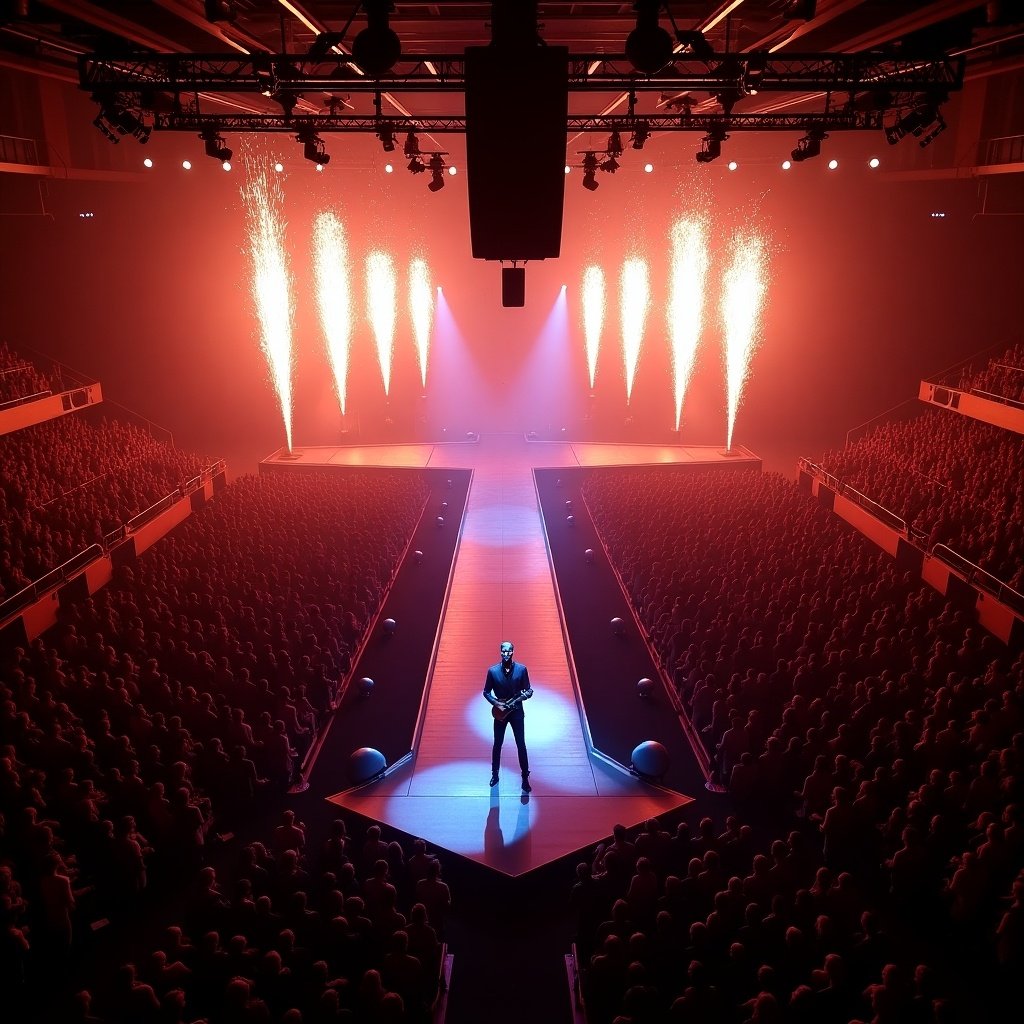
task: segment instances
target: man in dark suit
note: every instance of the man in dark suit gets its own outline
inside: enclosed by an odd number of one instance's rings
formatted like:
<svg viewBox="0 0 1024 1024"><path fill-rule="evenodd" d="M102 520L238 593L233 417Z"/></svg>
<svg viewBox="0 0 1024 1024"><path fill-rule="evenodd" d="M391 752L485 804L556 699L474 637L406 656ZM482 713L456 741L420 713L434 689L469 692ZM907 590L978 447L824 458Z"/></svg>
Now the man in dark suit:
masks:
<svg viewBox="0 0 1024 1024"><path fill-rule="evenodd" d="M517 748L522 777L522 791L530 793L528 758L524 732L524 711L522 702L533 696L527 667L513 660L514 645L506 640L500 644L501 662L488 668L482 695L491 705L508 714L494 718L494 742L492 752L492 773L490 781L491 788L498 783L501 750L507 726L511 724ZM509 703L518 698L518 702L509 710Z"/></svg>

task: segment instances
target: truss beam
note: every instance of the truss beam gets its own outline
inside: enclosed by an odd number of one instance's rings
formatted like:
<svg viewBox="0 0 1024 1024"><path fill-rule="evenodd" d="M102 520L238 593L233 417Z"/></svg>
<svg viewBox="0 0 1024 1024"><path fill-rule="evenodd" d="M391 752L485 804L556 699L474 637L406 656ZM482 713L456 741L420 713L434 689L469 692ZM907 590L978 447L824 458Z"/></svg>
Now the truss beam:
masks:
<svg viewBox="0 0 1024 1024"><path fill-rule="evenodd" d="M962 89L966 58L941 56L934 59L907 59L883 53L777 55L761 52L716 55L705 59L678 59L655 77L636 76L624 55L572 55L569 60L569 87L571 92L651 92L692 90L716 93L729 88L744 96L755 92L922 92L947 93ZM377 80L360 77L351 68L352 58L345 54L316 58L287 54L162 54L142 53L118 56L84 55L78 61L81 88L106 95L149 88L171 92L265 92L270 85L278 93L342 89L351 93L464 92L464 57L449 55L417 55L416 62L399 64L397 72Z"/></svg>

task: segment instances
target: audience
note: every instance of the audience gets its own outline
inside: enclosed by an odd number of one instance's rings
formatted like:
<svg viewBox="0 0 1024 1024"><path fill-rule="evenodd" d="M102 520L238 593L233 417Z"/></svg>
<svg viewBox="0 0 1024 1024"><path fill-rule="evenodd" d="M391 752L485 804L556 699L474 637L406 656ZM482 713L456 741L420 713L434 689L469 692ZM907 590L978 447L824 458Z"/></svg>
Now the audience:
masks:
<svg viewBox="0 0 1024 1024"><path fill-rule="evenodd" d="M59 385L52 381L33 364L10 349L6 342L0 341L0 405L39 395L48 394L55 390L59 390Z"/></svg>
<svg viewBox="0 0 1024 1024"><path fill-rule="evenodd" d="M928 408L910 421L884 423L840 451L826 452L819 461L820 467L900 517L926 537L926 545L944 544L1018 591L1024 591L1024 477L1019 470L1024 463L1024 436L947 410Z"/></svg>
<svg viewBox="0 0 1024 1024"><path fill-rule="evenodd" d="M208 467L212 461L157 440L143 430L125 422L76 412L0 437L0 599L16 592L92 544L102 544L105 536L157 502Z"/></svg>
<svg viewBox="0 0 1024 1024"><path fill-rule="evenodd" d="M579 867L573 898L589 1024L659 1021L932 1021L992 1019L1003 998L1019 1000L1017 967L1024 953L1019 907L1024 887L1024 760L1024 654L1001 646L929 588L900 575L891 560L781 477L742 471L685 472L647 469L594 473L585 486L586 500L651 642L675 681L689 715L747 824L734 817L718 836L709 817L693 835L682 825L662 862L635 854L651 827L632 835L619 825L613 842Z"/></svg>
<svg viewBox="0 0 1024 1024"><path fill-rule="evenodd" d="M393 574L426 499L427 485L411 474L358 470L343 475L275 474L239 479L91 598L62 608L59 625L27 647L0 650L0 911L3 915L5 976L24 981L65 958L85 937L88 920L136 911L154 886L164 892L187 888L185 923L198 950L204 934L219 927L234 897L253 923L241 949L260 949L254 933L291 931L296 943L280 961L261 957L250 991L277 1012L293 1005L288 972L308 985L306 950L328 951L320 939L329 927L351 944L346 918L360 935L358 906L342 906L322 878L314 895L305 865L304 828L287 814L239 874L235 891L222 885L209 861L208 845L220 831L246 824L259 794L283 793L294 780L299 761L336 705L339 684ZM192 986L168 952L171 970L160 969L160 985L142 961L124 979L117 1009L104 1010L107 1020L136 1020L176 1013L181 990L191 1013ZM346 872L349 860L343 827L334 837L332 863L349 899L357 900L365 875ZM386 901L369 924L379 930L399 922L398 900ZM411 969L397 941L392 951L407 996ZM216 992L216 1013L229 1001L247 1005L240 992ZM226 938L244 933L233 917ZM402 857L383 862L393 874ZM256 952L240 958L256 964Z"/></svg>
<svg viewBox="0 0 1024 1024"><path fill-rule="evenodd" d="M1020 403L1024 403L1024 342L1019 342L1009 347L1000 355L992 358L986 367L977 372L971 367L961 373L958 386L960 390L980 392L984 395L992 395Z"/></svg>

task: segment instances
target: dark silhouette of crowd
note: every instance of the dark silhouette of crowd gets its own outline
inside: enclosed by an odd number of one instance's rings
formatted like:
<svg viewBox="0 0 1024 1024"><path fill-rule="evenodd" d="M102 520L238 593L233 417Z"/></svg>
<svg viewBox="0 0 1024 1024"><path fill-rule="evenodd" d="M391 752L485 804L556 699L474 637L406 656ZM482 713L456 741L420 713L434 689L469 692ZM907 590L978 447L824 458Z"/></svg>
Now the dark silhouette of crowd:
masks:
<svg viewBox="0 0 1024 1024"><path fill-rule="evenodd" d="M898 572L892 561L782 477L749 471L648 469L594 473L584 486L586 501L634 605L736 810L722 829L707 818L665 833L655 820L634 835L621 827L578 868L572 899L578 918L577 942L590 1023L805 1021L826 1024L995 1020L1005 1005L1019 1005L1024 949L1024 654L1007 649L929 587Z"/></svg>
<svg viewBox="0 0 1024 1024"><path fill-rule="evenodd" d="M17 592L92 544L102 544L105 536L152 506L212 464L212 460L159 440L130 423L79 412L0 436L0 599Z"/></svg>
<svg viewBox="0 0 1024 1024"><path fill-rule="evenodd" d="M901 518L924 535L928 547L942 543L1020 592L1024 585L1024 436L947 410L928 408L911 420L883 423L841 450L826 452L819 461L822 468Z"/></svg>
<svg viewBox="0 0 1024 1024"><path fill-rule="evenodd" d="M54 388L54 382L31 362L12 350L5 341L0 341L0 405L39 395L49 394Z"/></svg>
<svg viewBox="0 0 1024 1024"><path fill-rule="evenodd" d="M196 997L216 1021L288 1020L289 984L312 993L319 960L328 960L328 983L340 968L331 956L311 956L319 941L315 917L348 941L365 926L352 905L350 926L334 922L345 914L322 876L307 884L305 856L291 857L279 831L238 878L250 881L253 905L270 897L269 922L296 922L290 952L276 933L265 943L240 928L234 890L222 896L210 858L210 843L250 822L259 805L284 793L296 779L302 758L336 706L339 688L412 533L426 499L427 487L416 475L357 469L341 477L293 473L240 478L134 563L118 568L113 582L88 599L62 609L59 625L27 646L0 650L0 970L7 999L32 990L90 944L90 922L123 919L158 893L187 891L188 929L196 934L194 957L208 956L227 990L194 997L180 965L188 960L181 949L123 972L121 995L109 999L101 1015L112 1021L191 1021ZM244 992L231 979L244 976L233 956L269 977ZM271 949L295 967L290 981L272 979ZM395 938L384 976L408 963ZM267 1018L245 1008L255 991L271 1009ZM206 950L208 930L225 930L220 944ZM352 897L368 886L360 860ZM340 879L345 868L337 849L333 868ZM312 1019L341 1020L324 1010ZM248 935L239 951L234 935ZM78 1018L93 1019L83 1004Z"/></svg>
<svg viewBox="0 0 1024 1024"><path fill-rule="evenodd" d="M1019 342L1014 345L1007 347L1001 354L990 359L987 365L977 372L970 367L961 374L958 381L960 390L980 392L985 395L992 395L1019 403L1024 403L1024 342Z"/></svg>

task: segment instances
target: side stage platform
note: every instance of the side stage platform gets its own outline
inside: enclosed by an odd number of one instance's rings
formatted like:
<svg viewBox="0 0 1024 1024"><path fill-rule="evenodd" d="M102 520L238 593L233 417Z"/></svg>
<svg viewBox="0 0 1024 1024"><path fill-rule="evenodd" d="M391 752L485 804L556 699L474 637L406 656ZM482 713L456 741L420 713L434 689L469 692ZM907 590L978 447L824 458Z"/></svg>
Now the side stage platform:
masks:
<svg viewBox="0 0 1024 1024"><path fill-rule="evenodd" d="M469 468L474 475L413 757L382 780L327 797L331 802L509 875L520 875L601 840L617 822L630 826L689 804L693 797L647 784L607 763L589 749L584 709L572 679L532 472L534 468L648 465L761 465L758 457L745 448L728 455L717 448L528 441L520 434L484 434L478 442L340 447L303 447L274 453L261 464L275 469L320 467ZM513 640L516 659L528 666L536 697L526 705L526 735L530 758L532 794L521 794L515 745L510 730L504 744L500 784L490 790L491 714L481 695L486 667L498 661L499 642ZM325 793L339 766L316 765L311 784Z"/></svg>

